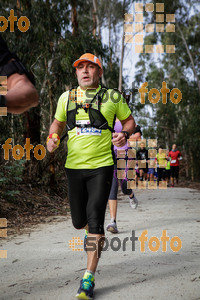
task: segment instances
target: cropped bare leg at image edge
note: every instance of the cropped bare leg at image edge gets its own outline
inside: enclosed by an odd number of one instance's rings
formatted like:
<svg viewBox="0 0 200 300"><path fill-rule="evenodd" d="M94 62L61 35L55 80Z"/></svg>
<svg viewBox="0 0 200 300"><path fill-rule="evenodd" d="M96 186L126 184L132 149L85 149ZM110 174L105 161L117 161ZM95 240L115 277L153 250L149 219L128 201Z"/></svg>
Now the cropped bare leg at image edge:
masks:
<svg viewBox="0 0 200 300"><path fill-rule="evenodd" d="M82 299L92 299L95 282L94 276L102 249L104 240L104 225L105 213L112 182L114 161L113 162L112 145L119 147L125 146L127 136L132 134L135 127L135 123L130 110L123 96L117 91L113 91L112 89L102 88L100 81L103 71L100 60L94 55L90 53L85 53L80 58L75 61L73 65L76 69L76 74L79 86L75 89L63 93L59 98L54 121L50 126L49 135L47 139L47 148L49 152L53 152L58 146L60 141L60 137L67 124L68 136L67 144L68 148L67 158L65 166L68 188L68 196L73 224L76 229L85 229L85 249L87 252L87 265L86 270L80 284L76 297ZM114 132L113 128L116 116L121 121L124 132ZM94 97L89 104L87 95L88 91Z"/></svg>
<svg viewBox="0 0 200 300"><path fill-rule="evenodd" d="M7 108L7 113L20 114L26 111L32 107L38 106L39 101L39 97L34 85L35 84L33 75L27 71L27 70L15 53L11 53L8 48L6 43L0 35L0 76L4 76L7 77L7 91L6 95L0 95L0 108Z"/></svg>
<svg viewBox="0 0 200 300"><path fill-rule="evenodd" d="M109 206L111 219L110 223L106 226L107 231L111 232L112 233L118 233L117 220L116 222L117 216L117 201L118 185L119 180L120 182L121 189L124 194L129 196L129 201L131 208L135 208L136 209L138 205L138 201L135 195L133 190L127 188L127 180L126 178L118 180L117 175L117 166L115 163L112 182L112 185L109 197ZM139 125L137 125L134 131L134 134L130 136L129 140L134 140L136 141L141 139L141 137L142 133ZM119 150L123 150L127 151L128 149L128 142L122 147L118 147L114 146L115 157L115 161L117 161L117 151ZM119 132L122 131L122 126L121 122L117 119L115 123L115 127L114 128L115 132Z"/></svg>

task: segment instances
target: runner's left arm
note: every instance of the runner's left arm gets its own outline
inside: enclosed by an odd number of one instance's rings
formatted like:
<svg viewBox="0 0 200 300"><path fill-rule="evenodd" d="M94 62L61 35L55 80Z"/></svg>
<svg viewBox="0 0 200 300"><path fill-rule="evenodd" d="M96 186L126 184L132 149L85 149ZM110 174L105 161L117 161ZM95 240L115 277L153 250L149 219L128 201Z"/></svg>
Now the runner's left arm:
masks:
<svg viewBox="0 0 200 300"><path fill-rule="evenodd" d="M135 129L136 125L135 121L132 115L130 115L127 119L123 120L120 120L120 121L122 125L123 126L122 131L127 131L129 134L130 137L133 133Z"/></svg>
<svg viewBox="0 0 200 300"><path fill-rule="evenodd" d="M129 134L130 135L133 133L136 125L133 117L130 115L129 117L124 120L120 120L120 123L121 121L123 127L122 131L127 131ZM118 133L117 132L113 133L113 139L112 141L114 145L118 147L122 147L126 144L127 140L124 133L122 132Z"/></svg>
<svg viewBox="0 0 200 300"><path fill-rule="evenodd" d="M179 152L178 159L181 160L182 160L182 155L180 151Z"/></svg>

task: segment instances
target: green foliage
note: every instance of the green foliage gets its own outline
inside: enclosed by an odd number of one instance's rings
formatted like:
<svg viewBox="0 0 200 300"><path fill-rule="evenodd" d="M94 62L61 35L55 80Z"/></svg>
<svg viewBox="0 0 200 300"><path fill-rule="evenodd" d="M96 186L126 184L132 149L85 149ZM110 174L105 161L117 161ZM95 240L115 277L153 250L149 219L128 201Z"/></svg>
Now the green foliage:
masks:
<svg viewBox="0 0 200 300"><path fill-rule="evenodd" d="M40 97L40 106L31 109L28 113L18 116L9 114L6 118L0 118L1 135L0 141L2 145L8 137L13 138L13 144L25 145L25 137L31 137L31 143L35 145L39 143L44 144L50 125L53 120L58 100L61 94L67 89L78 84L72 64L80 55L86 52L92 52L101 57L104 65L104 76L108 87L118 87L119 67L120 61L118 43L124 18L123 13L123 1L109 1L101 0L97 1L97 12L100 24L101 37L93 35L94 23L93 4L92 0L61 1L1 0L1 14L8 18L10 9L13 9L18 18L23 15L27 16L31 23L29 30L25 34L19 31L15 21L15 32L5 31L2 35L11 50L16 52L28 69L32 71L35 76L37 89ZM157 138L159 142L168 147L175 142L184 149L186 157L188 156L196 177L200 177L199 154L200 135L199 118L199 101L200 97L194 71L179 30L178 24L190 51L198 77L200 66L199 52L200 46L200 14L197 0L164 0L165 13L176 13L176 33L154 33L145 35L145 44L176 44L176 53L156 56L149 54L140 54L140 60L136 63L135 84L139 88L143 82L148 81L148 89L154 88L161 89L163 80L171 90L175 87L181 90L183 97L181 102L177 105L172 104L168 94L166 106L161 101L154 105L149 102L146 93L146 105L141 105L138 93L134 98L134 102L130 103L130 107L136 117L137 123L143 127L143 137L148 138ZM24 180L41 184L48 184L51 176L49 169L49 155L43 161L39 162L33 159L24 165L24 161L15 161L8 164L1 160L0 185L5 193L5 187L11 184L19 184ZM55 171L58 175L57 181L64 173L59 173L67 151L65 143L61 150L54 158ZM76 5L78 27L76 33L72 35L72 4ZM155 23L155 14L144 13L146 23ZM105 29L108 34L109 41L107 46L103 44ZM132 7L133 2L128 0L125 4L125 11ZM11 189L11 194L7 192L10 198L14 197ZM154 0L154 5L158 2Z"/></svg>
<svg viewBox="0 0 200 300"><path fill-rule="evenodd" d="M34 146L40 143L44 145L48 134L49 127L53 120L58 100L61 94L67 89L77 85L75 71L72 65L75 60L81 55L86 52L94 53L102 59L105 71L104 76L109 86L118 87L119 60L114 50L112 58L110 55L110 50L107 45L103 45L102 40L93 35L94 22L93 7L93 3L91 0L81 1L68 1L64 0L56 1L48 1L39 0L35 1L27 0L12 1L1 0L1 14L8 18L10 9L14 9L14 13L18 18L23 15L29 18L30 22L30 27L28 31L23 33L18 30L16 21L14 33L6 30L2 35L11 51L16 52L18 56L29 70L34 74L36 82L36 87L38 91L40 100L40 105L19 116L10 114L5 118L0 118L1 135L0 139L0 143L3 144L7 138L12 138L13 147L15 144L25 145L25 138L29 137L31 142ZM13 193L5 190L8 185L19 184L23 181L40 184L49 184L52 175L49 170L50 166L50 156L48 153L42 161L38 161L31 156L31 161L26 161L25 166L23 161L13 161L6 165L3 159L0 163L2 172L0 175L0 184L6 194L12 197ZM117 26L123 22L122 1L113 1L110 4L110 11L108 12L108 3L104 1L98 1L98 14L100 21L100 27L107 26L108 16L110 16L112 29L111 40L111 46L115 44L115 40L118 39L118 31ZM54 182L58 181L63 174L62 169L66 156L66 143L63 143L58 152L55 156L53 162L55 169L55 174ZM75 35L72 34L72 7L74 3L76 6L78 29ZM131 1L126 1L127 5Z"/></svg>
<svg viewBox="0 0 200 300"><path fill-rule="evenodd" d="M19 184L22 183L23 179L23 175L25 163L25 160L21 160L19 161L15 161L5 164L1 166L0 179L0 198L2 198L12 202L13 201L15 200L15 195L20 195L20 191L15 187Z"/></svg>
<svg viewBox="0 0 200 300"><path fill-rule="evenodd" d="M5 164L2 168L0 174L1 178L0 179L0 183L1 187L2 187L8 184L14 184L12 185L19 183L23 181L23 175L25 163L25 160L18 160Z"/></svg>
<svg viewBox="0 0 200 300"><path fill-rule="evenodd" d="M157 104L150 104L146 98L146 103L143 115L147 118L149 127L145 128L145 137L150 138L154 133L160 144L170 147L174 143L178 144L179 149L183 151L184 157L187 158L188 169L193 171L194 177L200 179L200 174L199 145L200 145L199 106L200 94L198 87L197 80L194 75L194 70L191 60L186 49L186 43L190 52L199 79L199 69L200 61L199 56L200 40L199 36L200 28L200 16L199 7L196 6L197 1L168 1L164 1L165 9L166 13L175 13L176 19L175 28L175 33L161 33L146 35L145 44L155 44L159 43L164 45L171 44L175 44L176 53L172 54L163 54L159 56L142 54L140 56L140 61L136 64L137 72L135 77L139 86L143 81L148 81L148 89L153 88L160 90L163 81L167 82L167 87L171 90L178 87L182 94L182 99L180 103L176 105L171 102L168 93L167 100L167 104L163 105L161 101ZM155 22L153 13L150 20L148 14L146 14L148 24ZM147 112L151 111L151 119L149 121ZM181 36L181 31L185 40L185 44ZM152 125L155 129L152 134Z"/></svg>

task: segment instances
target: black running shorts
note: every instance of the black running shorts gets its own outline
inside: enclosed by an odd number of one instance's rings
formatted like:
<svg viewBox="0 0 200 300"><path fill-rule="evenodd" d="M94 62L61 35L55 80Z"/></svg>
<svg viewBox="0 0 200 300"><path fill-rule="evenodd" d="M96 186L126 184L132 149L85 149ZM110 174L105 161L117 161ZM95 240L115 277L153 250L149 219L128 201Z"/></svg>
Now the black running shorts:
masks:
<svg viewBox="0 0 200 300"><path fill-rule="evenodd" d="M174 179L174 177L178 179L179 175L179 166L170 166L171 173L171 177L173 177Z"/></svg>
<svg viewBox="0 0 200 300"><path fill-rule="evenodd" d="M88 224L89 233L96 234L104 234L104 225L105 213L108 199L111 187L113 174L113 166L108 166L95 169L72 169L66 168L66 172L68 181L68 197L70 205L73 226L77 229L80 229L84 227Z"/></svg>

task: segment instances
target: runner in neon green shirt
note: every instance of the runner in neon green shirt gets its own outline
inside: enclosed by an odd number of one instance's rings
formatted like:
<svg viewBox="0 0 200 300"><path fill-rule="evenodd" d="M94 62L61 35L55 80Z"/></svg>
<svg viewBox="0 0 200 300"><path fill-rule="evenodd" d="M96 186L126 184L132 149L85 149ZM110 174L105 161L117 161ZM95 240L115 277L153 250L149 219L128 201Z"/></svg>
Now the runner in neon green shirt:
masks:
<svg viewBox="0 0 200 300"><path fill-rule="evenodd" d="M163 180L163 178L164 172L163 172L166 167L167 163L166 157L166 153L160 145L158 152L156 156L157 164L157 168L158 178L157 180L159 185L159 181Z"/></svg>
<svg viewBox="0 0 200 300"><path fill-rule="evenodd" d="M61 135L66 124L69 130L68 149L67 161L65 165L68 182L68 197L70 204L72 218L72 222L75 228L80 229L84 228L87 230L84 242L84 245L87 251L87 269L80 283L80 287L77 293L76 297L82 299L92 299L94 286L94 275L103 245L105 212L112 182L113 172L112 144L118 147L124 146L126 141L133 132L135 127L135 123L127 104L125 100L120 93L109 89L102 97L102 103L98 109L99 97L97 103L90 104L92 94L101 93L99 82L103 72L100 60L94 54L86 53L77 60L73 64L76 69L76 73L79 85L78 89L74 91L75 99L74 103L71 99L72 92L64 92L59 99L54 121L50 128L47 140L47 148L49 152L53 152L58 146ZM121 121L123 129L120 133L111 132L114 124L115 116ZM95 127L90 125L95 123ZM90 239L90 249L88 244Z"/></svg>
<svg viewBox="0 0 200 300"><path fill-rule="evenodd" d="M171 157L168 157L169 151L168 149L166 152L167 161L167 165L165 169L164 178L165 181L167 178L167 185L169 188L169 184L171 173L171 166L170 168L171 161Z"/></svg>
<svg viewBox="0 0 200 300"><path fill-rule="evenodd" d="M91 132L85 132L79 128L75 127L73 130L69 131L68 148L68 153L66 162L65 167L75 169L93 169L104 166L113 165L113 160L111 148L112 144L111 139L112 135L109 130L102 130ZM109 89L105 94L103 98L103 103L105 99L105 103L101 104L101 111L103 115L104 115L108 122L109 126L113 126L115 115L121 120L127 119L131 114L131 112L123 97L119 92ZM61 122L67 121L66 112L66 108L68 99L69 91L64 93L63 93L59 99L55 116L55 119ZM87 99L86 95L88 91L82 90L81 90L80 85L77 90L77 100L79 103L83 102ZM80 109L76 119L81 121L82 120L89 120L88 114L82 109ZM93 90L88 93L90 97L95 95L100 89L100 85L98 88Z"/></svg>

